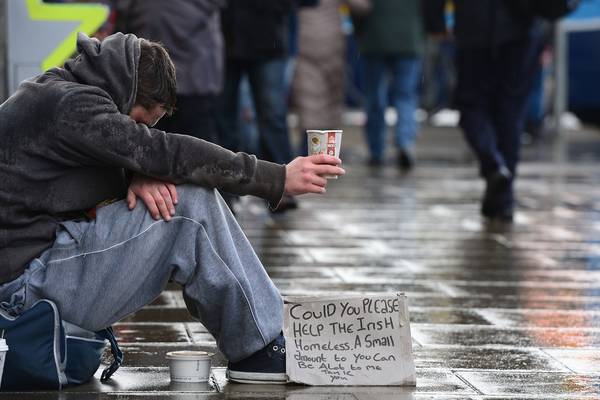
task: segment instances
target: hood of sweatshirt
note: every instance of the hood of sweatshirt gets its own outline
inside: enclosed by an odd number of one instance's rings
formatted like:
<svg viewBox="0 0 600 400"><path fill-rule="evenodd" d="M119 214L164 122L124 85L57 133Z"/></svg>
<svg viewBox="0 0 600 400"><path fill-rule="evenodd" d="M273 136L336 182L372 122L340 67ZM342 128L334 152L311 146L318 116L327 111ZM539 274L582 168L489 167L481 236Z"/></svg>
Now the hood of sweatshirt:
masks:
<svg viewBox="0 0 600 400"><path fill-rule="evenodd" d="M79 32L77 42L77 56L65 63L65 69L71 73L79 83L99 87L109 94L121 113L128 114L133 106L136 98L137 91L138 63L140 55L140 40L135 35L118 33L110 36L101 42L95 38L91 38Z"/></svg>

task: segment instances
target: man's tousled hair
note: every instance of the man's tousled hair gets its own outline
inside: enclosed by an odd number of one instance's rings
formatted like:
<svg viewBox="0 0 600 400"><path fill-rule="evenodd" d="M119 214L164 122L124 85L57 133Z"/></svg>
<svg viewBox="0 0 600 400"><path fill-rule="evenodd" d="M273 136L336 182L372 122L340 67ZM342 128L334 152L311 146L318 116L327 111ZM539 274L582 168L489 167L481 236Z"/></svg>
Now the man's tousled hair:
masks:
<svg viewBox="0 0 600 400"><path fill-rule="evenodd" d="M140 55L138 65L138 72L137 93L135 103L144 107L150 109L157 105L162 105L166 110L167 115L171 115L175 109L176 97L176 78L175 67L169 56L167 51L162 44L142 39L140 41Z"/></svg>

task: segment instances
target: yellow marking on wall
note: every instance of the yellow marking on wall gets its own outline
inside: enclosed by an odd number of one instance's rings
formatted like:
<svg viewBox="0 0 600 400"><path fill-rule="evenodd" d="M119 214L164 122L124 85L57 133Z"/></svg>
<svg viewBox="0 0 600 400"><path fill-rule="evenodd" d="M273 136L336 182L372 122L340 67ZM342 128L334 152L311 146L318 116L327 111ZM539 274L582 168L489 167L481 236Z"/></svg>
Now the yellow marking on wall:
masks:
<svg viewBox="0 0 600 400"><path fill-rule="evenodd" d="M67 59L72 56L76 49L76 40L78 32L82 32L90 36L97 31L107 19L109 14L109 10L106 6L98 4L55 4L45 3L41 0L25 0L30 18L35 21L82 21L42 62L41 67L42 71L57 66L62 66Z"/></svg>

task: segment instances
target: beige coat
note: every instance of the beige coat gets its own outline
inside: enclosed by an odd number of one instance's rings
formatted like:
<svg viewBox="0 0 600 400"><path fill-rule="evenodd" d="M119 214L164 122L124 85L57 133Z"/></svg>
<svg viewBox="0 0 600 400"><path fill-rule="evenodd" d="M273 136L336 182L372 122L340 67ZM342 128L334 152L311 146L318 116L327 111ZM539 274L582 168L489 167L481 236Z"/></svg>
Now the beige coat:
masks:
<svg viewBox="0 0 600 400"><path fill-rule="evenodd" d="M317 7L308 7L300 9L298 16L298 23L299 51L293 83L293 102L299 117L299 123L300 129L330 129L339 128L343 107L345 80L345 55L346 47L340 11L343 0L321 0Z"/></svg>

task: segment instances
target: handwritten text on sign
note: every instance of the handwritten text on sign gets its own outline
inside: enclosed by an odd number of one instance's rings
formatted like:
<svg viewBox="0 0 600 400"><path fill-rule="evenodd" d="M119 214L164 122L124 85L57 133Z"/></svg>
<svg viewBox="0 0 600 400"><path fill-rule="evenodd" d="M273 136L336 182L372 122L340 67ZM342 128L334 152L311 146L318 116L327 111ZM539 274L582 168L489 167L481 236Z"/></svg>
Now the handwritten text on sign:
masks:
<svg viewBox="0 0 600 400"><path fill-rule="evenodd" d="M304 383L328 385L378 385L401 384L406 380L401 374L410 375L414 369L412 360L410 334L404 296L389 296L369 297L332 300L309 300L289 302L286 306L285 334L287 343L287 363L290 380Z"/></svg>

